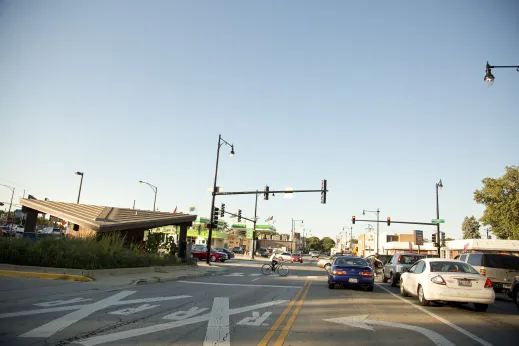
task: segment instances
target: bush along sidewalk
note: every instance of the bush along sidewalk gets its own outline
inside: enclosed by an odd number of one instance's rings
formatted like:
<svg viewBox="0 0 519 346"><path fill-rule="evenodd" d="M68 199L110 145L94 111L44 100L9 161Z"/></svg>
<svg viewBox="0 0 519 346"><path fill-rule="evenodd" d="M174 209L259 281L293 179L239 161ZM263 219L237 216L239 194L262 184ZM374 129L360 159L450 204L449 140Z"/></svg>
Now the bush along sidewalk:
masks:
<svg viewBox="0 0 519 346"><path fill-rule="evenodd" d="M51 267L92 270L97 269L104 269L175 265L180 263L179 259L169 254L160 254L155 251L145 250L138 244L125 244L124 238L117 234L112 234L99 238L57 238L47 237L35 240L24 238L17 239L8 237L0 237L0 263L19 265Z"/></svg>

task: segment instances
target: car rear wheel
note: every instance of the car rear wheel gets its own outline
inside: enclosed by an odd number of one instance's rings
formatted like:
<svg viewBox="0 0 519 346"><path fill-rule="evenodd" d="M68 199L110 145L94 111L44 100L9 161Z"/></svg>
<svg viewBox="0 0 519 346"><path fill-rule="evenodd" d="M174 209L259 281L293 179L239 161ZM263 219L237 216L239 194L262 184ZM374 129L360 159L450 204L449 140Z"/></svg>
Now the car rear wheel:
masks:
<svg viewBox="0 0 519 346"><path fill-rule="evenodd" d="M375 286L371 285L367 287L367 291L369 292L373 292L374 288L374 287Z"/></svg>
<svg viewBox="0 0 519 346"><path fill-rule="evenodd" d="M397 285L397 279L395 274L393 273L391 273L391 287L396 287Z"/></svg>
<svg viewBox="0 0 519 346"><path fill-rule="evenodd" d="M221 259L220 262L222 262L222 263L226 261L223 259Z"/></svg>
<svg viewBox="0 0 519 346"><path fill-rule="evenodd" d="M210 255L210 260L211 262L215 262L216 260L216 256L212 255L211 257Z"/></svg>
<svg viewBox="0 0 519 346"><path fill-rule="evenodd" d="M418 288L418 297L419 303L423 306L428 306L430 302L426 299L425 300L423 288L421 285Z"/></svg>
<svg viewBox="0 0 519 346"><path fill-rule="evenodd" d="M481 312L485 312L488 308L488 304L484 304L474 303L474 308L475 306L476 311Z"/></svg>
<svg viewBox="0 0 519 346"><path fill-rule="evenodd" d="M519 288L515 290L514 294L514 298L516 305L516 306L519 310Z"/></svg>
<svg viewBox="0 0 519 346"><path fill-rule="evenodd" d="M400 282L400 292L401 296L406 297L408 297L409 296L407 292L405 290L402 279Z"/></svg>
<svg viewBox="0 0 519 346"><path fill-rule="evenodd" d="M382 271L383 278L382 279L383 283L387 283L388 282L388 278L386 276L384 271Z"/></svg>
<svg viewBox="0 0 519 346"><path fill-rule="evenodd" d="M334 289L335 288L335 284L331 283L329 283L328 286L329 289Z"/></svg>

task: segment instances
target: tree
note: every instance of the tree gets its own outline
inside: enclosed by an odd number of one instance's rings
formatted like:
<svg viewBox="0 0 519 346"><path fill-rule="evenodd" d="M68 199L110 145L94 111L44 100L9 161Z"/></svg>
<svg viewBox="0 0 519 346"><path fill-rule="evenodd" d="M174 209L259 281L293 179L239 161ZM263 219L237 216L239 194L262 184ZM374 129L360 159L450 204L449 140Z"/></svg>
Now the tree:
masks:
<svg viewBox="0 0 519 346"><path fill-rule="evenodd" d="M473 216L470 217L470 218L466 216L462 224L462 231L463 239L480 239L481 237L480 233L479 232L480 225L477 219Z"/></svg>
<svg viewBox="0 0 519 346"><path fill-rule="evenodd" d="M486 208L484 214L480 219L483 224L491 226L493 232L499 239L512 239L519 240L519 166L506 166L506 172L501 178L485 178L482 180L483 188L474 192L474 200L479 204L483 204Z"/></svg>
<svg viewBox="0 0 519 346"><path fill-rule="evenodd" d="M332 239L328 237L324 237L321 241L322 246L322 250L325 252L329 252L335 245L335 241Z"/></svg>
<svg viewBox="0 0 519 346"><path fill-rule="evenodd" d="M351 242L353 244L358 244L358 239L352 239Z"/></svg>
<svg viewBox="0 0 519 346"><path fill-rule="evenodd" d="M313 236L305 239L306 245L305 243L305 248L311 250L320 251L322 250L322 246L321 241L318 237Z"/></svg>

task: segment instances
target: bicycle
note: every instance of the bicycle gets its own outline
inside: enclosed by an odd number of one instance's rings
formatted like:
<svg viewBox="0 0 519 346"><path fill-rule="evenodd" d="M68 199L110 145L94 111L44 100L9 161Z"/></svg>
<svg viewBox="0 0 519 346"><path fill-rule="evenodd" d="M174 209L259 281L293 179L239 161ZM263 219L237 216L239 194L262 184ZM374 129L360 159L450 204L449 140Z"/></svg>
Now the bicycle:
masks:
<svg viewBox="0 0 519 346"><path fill-rule="evenodd" d="M261 269L261 270L264 275L269 275L273 273L271 272L276 272L281 276L287 276L289 273L289 267L282 263L278 263L274 265L272 263L268 264L264 264Z"/></svg>

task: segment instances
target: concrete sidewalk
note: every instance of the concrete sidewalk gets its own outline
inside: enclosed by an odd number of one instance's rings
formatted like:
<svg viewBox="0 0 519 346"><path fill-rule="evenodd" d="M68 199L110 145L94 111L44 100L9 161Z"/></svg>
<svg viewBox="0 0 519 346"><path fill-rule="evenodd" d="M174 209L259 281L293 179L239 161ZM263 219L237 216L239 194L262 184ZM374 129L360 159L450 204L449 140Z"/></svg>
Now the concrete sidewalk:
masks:
<svg viewBox="0 0 519 346"><path fill-rule="evenodd" d="M183 278L204 276L226 271L226 268L199 263L198 265L181 265L157 267L145 267L91 270L71 269L61 268L26 266L21 266L4 264L0 264L0 276L15 277L27 277L45 279L80 281L94 281L98 284L112 286L153 283L177 280Z"/></svg>

